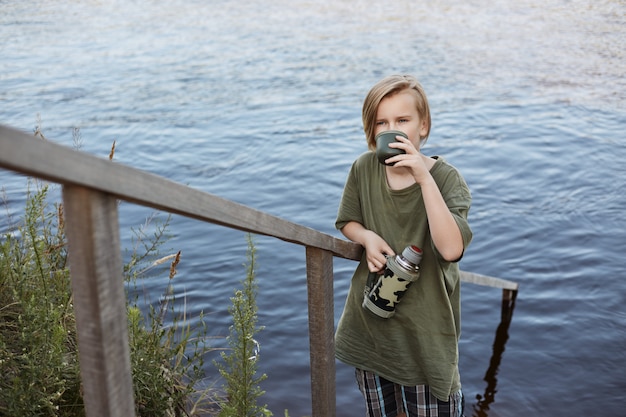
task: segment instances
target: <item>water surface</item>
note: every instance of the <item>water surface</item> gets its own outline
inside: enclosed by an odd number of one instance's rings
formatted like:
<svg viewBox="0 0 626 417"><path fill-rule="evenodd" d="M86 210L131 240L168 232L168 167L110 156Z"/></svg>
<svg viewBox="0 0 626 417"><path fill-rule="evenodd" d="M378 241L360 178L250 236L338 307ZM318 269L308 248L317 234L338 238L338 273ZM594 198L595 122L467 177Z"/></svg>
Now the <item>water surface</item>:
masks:
<svg viewBox="0 0 626 417"><path fill-rule="evenodd" d="M84 151L107 157L112 141L117 141L116 160L337 236L333 223L346 174L352 161L366 149L360 118L362 99L372 84L389 73L412 73L422 81L431 100L434 127L424 153L443 155L463 172L475 199L469 218L476 236L460 265L464 270L519 281L520 291L509 328L499 328L501 291L463 283L461 371L469 416L622 416L625 399L625 331L626 179L626 94L624 41L626 34L626 6L622 1L558 0L412 2L336 1L198 1L42 1L0 2L0 122L31 132L38 122L49 139L72 146L72 130L79 127ZM306 415L311 413L304 249L261 236L257 241L260 320L261 369L268 374L263 400L275 414ZM229 298L245 270L245 234L174 216L168 248L182 251L176 290L185 295L190 313L207 312L214 336L227 335ZM350 368L337 364L338 416L364 416L364 408ZM340 315L354 262L335 260L335 317ZM140 225L152 211L124 203L120 209L122 236L128 243L130 227ZM10 204L19 204L24 198L25 180L2 170L0 180ZM146 294L156 302L167 284L164 279L144 282ZM206 383L216 383L213 372Z"/></svg>

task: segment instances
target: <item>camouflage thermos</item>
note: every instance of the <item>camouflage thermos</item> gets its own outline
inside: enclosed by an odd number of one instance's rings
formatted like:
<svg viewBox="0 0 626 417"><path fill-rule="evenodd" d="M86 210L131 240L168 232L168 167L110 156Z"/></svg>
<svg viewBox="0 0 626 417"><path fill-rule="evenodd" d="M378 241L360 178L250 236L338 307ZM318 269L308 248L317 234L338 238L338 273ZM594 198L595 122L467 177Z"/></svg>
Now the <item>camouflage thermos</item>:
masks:
<svg viewBox="0 0 626 417"><path fill-rule="evenodd" d="M396 306L411 284L418 279L420 274L419 265L422 258L422 250L413 244L405 248L401 254L394 257L388 257L386 266L383 275L371 274L365 289L363 307L383 318L388 318L394 315ZM376 277L378 277L378 281L374 283Z"/></svg>

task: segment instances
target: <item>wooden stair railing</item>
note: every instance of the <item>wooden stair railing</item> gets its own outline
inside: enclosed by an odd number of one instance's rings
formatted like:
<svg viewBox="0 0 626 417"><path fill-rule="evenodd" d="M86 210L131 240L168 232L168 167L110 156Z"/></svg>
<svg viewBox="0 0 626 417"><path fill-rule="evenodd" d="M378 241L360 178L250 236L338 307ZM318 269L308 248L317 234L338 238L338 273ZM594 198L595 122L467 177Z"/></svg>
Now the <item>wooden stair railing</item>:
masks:
<svg viewBox="0 0 626 417"><path fill-rule="evenodd" d="M333 256L359 261L362 251L361 246L216 196L146 172L47 141L0 124L0 167L30 176L62 184L70 269L78 336L79 355L86 413L87 417L104 416L135 416L123 279L117 204L118 199L247 232L269 236L306 247L306 259L309 323L312 417L336 417L333 291ZM503 289L503 302L514 300L519 286L514 282L462 271L461 280Z"/></svg>

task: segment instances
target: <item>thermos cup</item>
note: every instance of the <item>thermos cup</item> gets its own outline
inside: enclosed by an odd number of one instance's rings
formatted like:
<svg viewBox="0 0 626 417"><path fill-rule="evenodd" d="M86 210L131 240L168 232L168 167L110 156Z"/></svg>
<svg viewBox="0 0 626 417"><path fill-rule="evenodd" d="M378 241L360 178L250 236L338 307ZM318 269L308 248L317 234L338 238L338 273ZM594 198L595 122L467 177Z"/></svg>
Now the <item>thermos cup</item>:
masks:
<svg viewBox="0 0 626 417"><path fill-rule="evenodd" d="M389 130L381 132L375 137L376 147L376 154L378 159L381 164L386 164L385 161L387 159L397 155L404 154L405 152L404 150L396 148L389 148L389 143L397 142L396 136L402 136L406 138L408 137L404 132L397 130Z"/></svg>

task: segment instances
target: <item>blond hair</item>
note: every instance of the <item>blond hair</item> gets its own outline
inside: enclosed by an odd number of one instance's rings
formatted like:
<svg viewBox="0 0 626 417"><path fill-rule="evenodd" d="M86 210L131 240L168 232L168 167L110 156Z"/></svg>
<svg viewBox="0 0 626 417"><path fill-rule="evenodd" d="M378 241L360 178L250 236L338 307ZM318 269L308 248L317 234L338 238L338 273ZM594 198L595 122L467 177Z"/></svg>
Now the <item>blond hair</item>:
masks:
<svg viewBox="0 0 626 417"><path fill-rule="evenodd" d="M427 131L425 135L420 137L420 146L426 143L430 131L431 123L430 111L428 101L425 92L423 88L416 78L410 75L391 75L381 80L372 87L364 100L362 112L362 119L368 147L372 150L376 149L375 137L376 121L378 107L381 101L385 98L407 90L412 93L415 98L417 110L420 120L427 122Z"/></svg>

